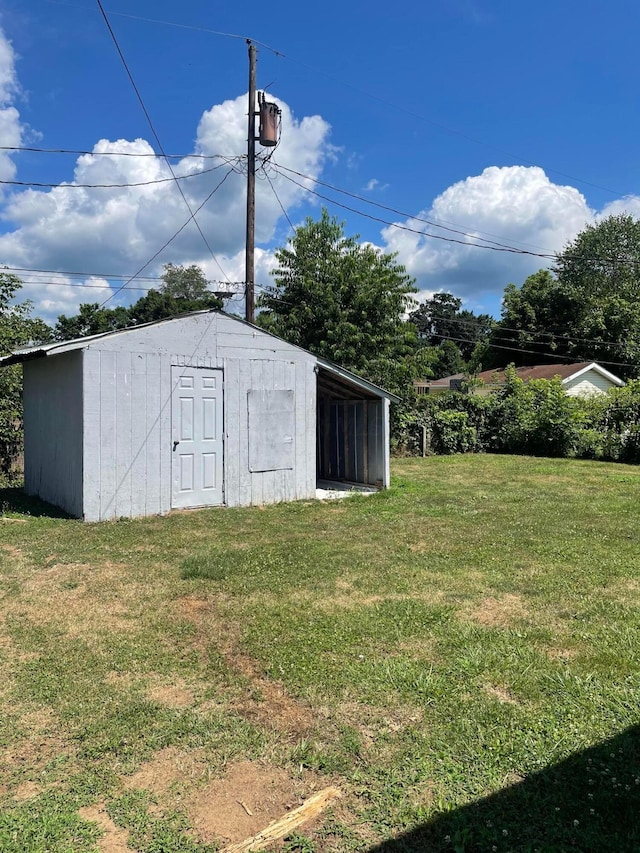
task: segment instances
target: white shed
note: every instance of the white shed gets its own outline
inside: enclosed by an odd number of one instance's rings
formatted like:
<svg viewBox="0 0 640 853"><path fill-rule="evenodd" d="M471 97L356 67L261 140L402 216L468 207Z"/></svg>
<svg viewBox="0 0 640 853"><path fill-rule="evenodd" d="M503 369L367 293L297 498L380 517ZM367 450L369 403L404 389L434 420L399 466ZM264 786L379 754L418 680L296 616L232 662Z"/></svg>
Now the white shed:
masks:
<svg viewBox="0 0 640 853"><path fill-rule="evenodd" d="M31 347L3 358L1 364L24 363L25 490L87 521L152 515L178 508L221 505L240 506L313 498L319 481L347 482L384 488L389 485L389 403L396 398L362 378L228 314L205 311L77 340Z"/></svg>

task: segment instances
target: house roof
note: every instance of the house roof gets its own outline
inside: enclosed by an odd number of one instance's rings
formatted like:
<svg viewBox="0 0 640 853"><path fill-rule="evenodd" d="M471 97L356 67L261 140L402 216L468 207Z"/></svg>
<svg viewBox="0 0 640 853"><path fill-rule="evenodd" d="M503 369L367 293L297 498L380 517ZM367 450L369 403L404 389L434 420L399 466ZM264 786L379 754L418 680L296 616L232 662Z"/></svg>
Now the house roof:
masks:
<svg viewBox="0 0 640 853"><path fill-rule="evenodd" d="M517 376L525 382L534 379L551 379L558 375L565 384L592 370L611 381L615 385L622 387L625 382L595 362L579 362L577 363L570 363L524 366L515 368ZM505 369L494 370L481 371L476 378L488 385L501 385L505 383ZM465 374L460 373L429 382L430 388L449 388L451 380L463 379Z"/></svg>
<svg viewBox="0 0 640 853"><path fill-rule="evenodd" d="M90 344L101 339L130 334L140 329L172 322L186 317L207 314L220 314L233 321L247 325L277 340L281 340L278 336L258 327L253 326L242 318L220 311L205 310L193 312L129 327L66 341L41 344L19 349L8 355L0 358L0 368L34 359L53 356L85 348ZM289 345L302 352L313 355L321 369L334 376L343 383L349 384L377 397L383 397L399 404L400 398L350 371L326 359L317 356L301 347L291 344Z"/></svg>

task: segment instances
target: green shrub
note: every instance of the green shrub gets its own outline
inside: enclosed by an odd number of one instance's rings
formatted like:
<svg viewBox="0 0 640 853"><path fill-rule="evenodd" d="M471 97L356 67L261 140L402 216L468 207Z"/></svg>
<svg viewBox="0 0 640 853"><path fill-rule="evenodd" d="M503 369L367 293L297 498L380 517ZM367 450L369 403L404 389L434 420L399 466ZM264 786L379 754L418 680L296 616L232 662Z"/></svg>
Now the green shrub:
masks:
<svg viewBox="0 0 640 853"><path fill-rule="evenodd" d="M465 412L455 411L438 411L433 414L432 429L432 448L434 453L443 455L468 452L477 450L477 430L468 423L468 416Z"/></svg>
<svg viewBox="0 0 640 853"><path fill-rule="evenodd" d="M578 428L576 434L576 439L574 449L574 455L579 458L590 459L601 459L604 455L604 436L600 430L586 427L588 428Z"/></svg>
<svg viewBox="0 0 640 853"><path fill-rule="evenodd" d="M580 418L572 397L568 397L558 376L552 380L538 379L526 383L517 376L514 367L506 369L506 385L494 396L495 403L491 410L490 448L496 452L564 457L572 453L577 441Z"/></svg>

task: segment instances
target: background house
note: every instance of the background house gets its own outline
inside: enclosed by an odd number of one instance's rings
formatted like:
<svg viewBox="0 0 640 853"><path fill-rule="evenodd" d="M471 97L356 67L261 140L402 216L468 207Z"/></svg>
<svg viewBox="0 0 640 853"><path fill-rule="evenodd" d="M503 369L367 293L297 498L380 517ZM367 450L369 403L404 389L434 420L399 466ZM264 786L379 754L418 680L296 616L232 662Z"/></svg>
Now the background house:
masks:
<svg viewBox="0 0 640 853"><path fill-rule="evenodd" d="M218 312L200 312L115 332L21 350L1 360L0 364L24 363L25 490L88 521L158 514L176 507L251 505L315 497L318 480L337 480L381 487L389 485L389 403L393 396L357 376L234 317Z"/></svg>
<svg viewBox="0 0 640 853"><path fill-rule="evenodd" d="M520 367L516 368L516 375L526 382L532 379L551 379L559 375L568 396L586 396L605 393L610 389L624 386L624 381L593 361L570 364L554 364ZM426 394L441 393L451 390L463 390L468 377L464 374L459 373L436 380L422 380L414 383L416 392ZM486 370L474 376L470 392L479 395L487 395L505 386L505 370ZM474 383L479 380L479 385Z"/></svg>

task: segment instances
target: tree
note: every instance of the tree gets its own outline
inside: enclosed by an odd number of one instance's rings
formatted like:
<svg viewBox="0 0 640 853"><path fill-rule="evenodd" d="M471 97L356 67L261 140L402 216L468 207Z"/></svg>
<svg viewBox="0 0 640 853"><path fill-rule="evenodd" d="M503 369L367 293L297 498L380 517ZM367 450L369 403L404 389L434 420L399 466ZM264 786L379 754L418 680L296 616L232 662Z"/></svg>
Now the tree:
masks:
<svg viewBox="0 0 640 853"><path fill-rule="evenodd" d="M434 379L438 379L460 373L466 373L469 364L465 361L459 348L454 341L446 339L438 345L434 347L429 347L433 355L434 359L432 370Z"/></svg>
<svg viewBox="0 0 640 853"><path fill-rule="evenodd" d="M558 360L591 360L600 362L624 378L637 375L640 364L640 221L626 214L611 216L585 228L557 257L552 273L543 269L527 279L520 290L511 283L505 291L502 316L491 337L492 366L502 366L512 360L519 362L551 362Z"/></svg>
<svg viewBox="0 0 640 853"><path fill-rule="evenodd" d="M416 326L421 344L434 348L433 377L439 378L476 368L476 354L480 346L485 343L495 322L489 314L476 315L472 311L462 308L462 300L446 292L438 292L423 301L409 316L410 321Z"/></svg>
<svg viewBox="0 0 640 853"><path fill-rule="evenodd" d="M160 290L152 289L129 308L120 306L112 309L102 307L97 303L81 304L78 315L71 317L59 316L53 334L57 340L67 340L116 330L142 323L151 322L198 310L216 310L223 307L222 300L208 289L208 283L201 269L194 265L187 267L171 264L165 264Z"/></svg>
<svg viewBox="0 0 640 853"><path fill-rule="evenodd" d="M11 303L22 286L21 280L13 274L0 272L0 355L6 355L19 347L50 339L51 331L45 323L38 319L30 318L32 304L28 301L18 304ZM19 451L22 443L22 366L14 365L0 370L0 470L5 475L10 472L12 461Z"/></svg>
<svg viewBox="0 0 640 853"><path fill-rule="evenodd" d="M446 341L454 343L458 349L462 359L466 362L470 359L477 344L487 338L495 322L489 314L477 314L467 309L462 309L462 300L446 292L438 292L421 303L417 309L410 314L410 319L416 327L421 341L432 346L437 346Z"/></svg>
<svg viewBox="0 0 640 853"><path fill-rule="evenodd" d="M164 271L162 277L163 282L160 288L160 292L176 299L182 299L191 301L203 299L209 299L212 295L209 289L209 284L202 270L196 265L185 266L169 263L164 265Z"/></svg>
<svg viewBox="0 0 640 853"><path fill-rule="evenodd" d="M69 340L124 328L129 324L129 309L122 307L111 309L100 307L99 303L84 303L79 306L79 313L71 317L60 315L57 320L54 332L55 340Z"/></svg>
<svg viewBox="0 0 640 853"><path fill-rule="evenodd" d="M293 343L381 383L386 375L397 374L398 365L407 365L406 359L415 354L417 339L414 325L402 319L415 291L413 280L391 254L386 254L369 245L358 243L358 236L346 237L343 224L323 210L319 221L309 218L296 231L288 246L275 251L278 266L273 272L275 286L259 298L257 324Z"/></svg>
<svg viewBox="0 0 640 853"><path fill-rule="evenodd" d="M512 362L519 364L553 363L568 355L572 346L570 331L579 310L574 298L570 296L549 271L543 269L529 276L519 289L513 282L506 286L503 297L501 319L494 327L489 337L487 353L483 355L483 368L503 367Z"/></svg>

